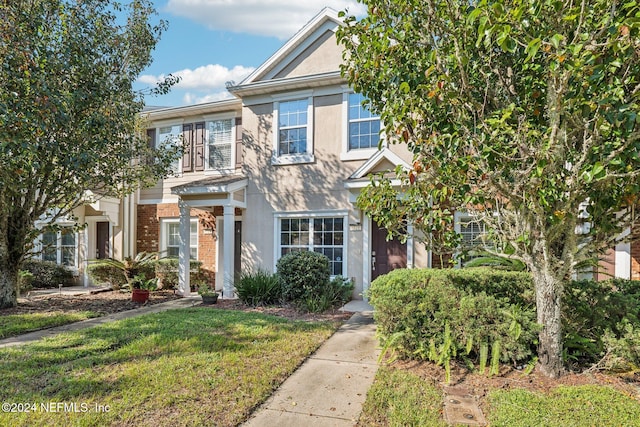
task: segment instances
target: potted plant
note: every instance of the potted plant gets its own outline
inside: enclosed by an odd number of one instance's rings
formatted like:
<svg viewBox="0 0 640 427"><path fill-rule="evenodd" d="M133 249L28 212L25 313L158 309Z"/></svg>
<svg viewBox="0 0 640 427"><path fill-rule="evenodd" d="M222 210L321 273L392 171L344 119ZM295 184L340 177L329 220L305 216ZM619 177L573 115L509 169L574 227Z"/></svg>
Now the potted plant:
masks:
<svg viewBox="0 0 640 427"><path fill-rule="evenodd" d="M130 281L132 293L132 301L136 302L143 303L147 301L149 297L150 291L157 289L157 281L155 278L151 279L146 279L145 274L140 274L136 276Z"/></svg>
<svg viewBox="0 0 640 427"><path fill-rule="evenodd" d="M198 288L198 292L202 297L203 304L216 304L219 294L204 280L197 283Z"/></svg>
<svg viewBox="0 0 640 427"><path fill-rule="evenodd" d="M155 279L151 279L147 280L144 274L144 270L152 268L157 258L156 253L148 252L140 252L134 257L126 257L122 260L118 260L110 258L97 260L93 263L94 265L111 267L121 271L125 278L129 287L132 291L136 289L142 289L146 286L153 286L155 289L156 283ZM150 281L154 283L151 285L146 285ZM137 301L132 296L132 300ZM147 296L148 299L148 291Z"/></svg>

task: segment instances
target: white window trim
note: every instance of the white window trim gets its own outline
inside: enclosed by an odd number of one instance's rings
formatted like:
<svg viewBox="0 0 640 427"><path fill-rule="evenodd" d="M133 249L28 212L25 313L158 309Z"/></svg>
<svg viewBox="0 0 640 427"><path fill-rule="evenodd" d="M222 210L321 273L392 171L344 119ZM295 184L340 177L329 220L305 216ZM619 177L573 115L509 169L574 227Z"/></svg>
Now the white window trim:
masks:
<svg viewBox="0 0 640 427"><path fill-rule="evenodd" d="M471 214L465 211L456 211L454 214L454 231L458 234L462 233L461 227L461 223L463 219L470 219L474 220L474 215ZM456 268L462 268L462 260L458 259L456 263ZM455 255L459 255L459 251ZM486 229L485 232L486 235Z"/></svg>
<svg viewBox="0 0 640 427"><path fill-rule="evenodd" d="M56 232L56 264L66 268L74 272L77 272L79 267L80 238L80 234L77 230L74 233L75 248L74 253L74 261L73 265L69 266L62 264L62 250L61 229ZM37 253L35 258L39 260L43 261L43 252L44 248L43 241L43 231L38 236L36 240ZM55 223L60 227L74 227L77 223L68 221L56 221ZM46 222L36 221L36 228L42 229L47 224Z"/></svg>
<svg viewBox="0 0 640 427"><path fill-rule="evenodd" d="M272 165L285 165L311 163L315 161L313 137L313 125L314 119L313 115L314 109L313 96L306 91L303 93L293 93L289 94L285 97L274 97L273 118L273 146ZM302 153L291 155L279 155L279 136L280 132L279 121L279 106L281 102L300 100L307 99L307 142L306 153Z"/></svg>
<svg viewBox="0 0 640 427"><path fill-rule="evenodd" d="M340 157L341 161L364 160L368 159L378 151L378 148L359 149L349 150L349 95L356 93L350 89L343 92L342 111L342 147ZM380 138L383 142L382 147L388 146L384 137L384 132L381 131Z"/></svg>
<svg viewBox="0 0 640 427"><path fill-rule="evenodd" d="M166 224L179 224L180 220L179 218L162 218L160 221L160 237L159 248L161 255L165 255L162 253L167 251L167 234L168 226L165 230ZM196 253L195 261L199 259L199 236L198 217L190 217L190 224L196 223L196 237L194 245L193 239L190 239L190 249L195 245Z"/></svg>
<svg viewBox="0 0 640 427"><path fill-rule="evenodd" d="M182 138L183 132L184 120L180 120L176 121L172 121L160 122L155 123L155 138L154 147L158 148L163 141L160 136L160 128L178 126L180 126L180 138ZM169 175L168 178L177 178L183 176L183 159L181 155L178 160L177 171Z"/></svg>
<svg viewBox="0 0 640 427"><path fill-rule="evenodd" d="M274 246L273 271L277 271L277 262L280 258L281 248L280 242L281 226L281 219L292 218L302 219L325 218L343 218L343 271L341 276L348 278L349 250L348 244L349 240L349 210L326 210L324 211L307 211L277 212L274 213ZM314 246L310 242L310 247ZM332 280L335 276L331 275Z"/></svg>
<svg viewBox="0 0 640 427"><path fill-rule="evenodd" d="M236 157L236 149L237 127L235 121L237 114L233 113L231 114L224 114L213 116L209 116L205 117L205 138L206 142L205 153L205 172L212 175L217 174L224 175L232 173L235 171ZM210 155L210 150L209 137L210 139L209 123L216 121L221 121L224 120L231 120L231 152L229 168L219 169L212 168L209 163Z"/></svg>

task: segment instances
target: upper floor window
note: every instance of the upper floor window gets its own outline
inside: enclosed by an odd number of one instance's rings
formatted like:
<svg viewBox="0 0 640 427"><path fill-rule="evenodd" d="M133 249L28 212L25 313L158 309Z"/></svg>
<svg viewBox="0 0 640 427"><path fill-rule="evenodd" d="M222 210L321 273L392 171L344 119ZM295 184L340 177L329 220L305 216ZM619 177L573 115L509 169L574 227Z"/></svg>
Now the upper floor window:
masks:
<svg viewBox="0 0 640 427"><path fill-rule="evenodd" d="M349 105L348 115L349 137L349 150L377 148L380 138L380 121L379 116L374 115L363 105L364 97L360 94L353 93L349 95L348 103Z"/></svg>
<svg viewBox="0 0 640 427"><path fill-rule="evenodd" d="M208 165L209 169L215 169L219 170L230 169L232 166L233 131L234 123L234 119L226 119L222 120L216 120L208 122Z"/></svg>
<svg viewBox="0 0 640 427"><path fill-rule="evenodd" d="M274 163L281 164L308 162L313 161L312 132L312 125L311 121L312 111L312 98L304 98L298 99L275 102L274 117L277 123L277 132L275 135L275 145L274 150L276 154L274 157Z"/></svg>
<svg viewBox="0 0 640 427"><path fill-rule="evenodd" d="M379 116L373 114L367 106L366 99L362 94L346 92L343 96L343 140L341 158L343 160L361 160L369 158L378 148L381 137L381 125Z"/></svg>
<svg viewBox="0 0 640 427"><path fill-rule="evenodd" d="M49 261L69 267L77 267L77 239L76 232L70 227L63 227L58 231L48 231L42 234L40 239L41 247L41 254L40 258L44 261Z"/></svg>
<svg viewBox="0 0 640 427"><path fill-rule="evenodd" d="M158 139L156 145L157 148L167 147L174 146L181 144L182 138L182 124L177 124L175 125L171 125L158 128ZM176 159L172 164L171 171L175 174L180 173L180 160Z"/></svg>

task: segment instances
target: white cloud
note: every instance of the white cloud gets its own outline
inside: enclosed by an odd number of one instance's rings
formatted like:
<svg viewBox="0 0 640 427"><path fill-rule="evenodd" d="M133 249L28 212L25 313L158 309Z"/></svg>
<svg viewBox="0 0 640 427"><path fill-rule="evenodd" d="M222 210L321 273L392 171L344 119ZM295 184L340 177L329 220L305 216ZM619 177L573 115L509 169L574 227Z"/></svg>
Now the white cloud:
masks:
<svg viewBox="0 0 640 427"><path fill-rule="evenodd" d="M358 15L366 11L365 7L354 0L308 0L293 2L289 0L169 0L166 9L170 13L187 18L205 25L211 29L247 33L262 36L273 36L283 39L289 38L325 7L330 7L338 11L348 9L350 13Z"/></svg>
<svg viewBox="0 0 640 427"><path fill-rule="evenodd" d="M233 98L233 96L227 91L222 91L204 95L200 95L188 92L183 95L182 101L183 105L192 105L197 104L218 101Z"/></svg>
<svg viewBox="0 0 640 427"><path fill-rule="evenodd" d="M226 82L231 81L239 82L251 73L255 68L238 65L230 69L218 64L211 64L199 67L193 70L189 69L184 69L170 73L181 78L180 82L173 89L194 89L200 91L225 88ZM141 75L138 80L141 83L151 85L163 80L165 76L163 75L156 76L152 75Z"/></svg>

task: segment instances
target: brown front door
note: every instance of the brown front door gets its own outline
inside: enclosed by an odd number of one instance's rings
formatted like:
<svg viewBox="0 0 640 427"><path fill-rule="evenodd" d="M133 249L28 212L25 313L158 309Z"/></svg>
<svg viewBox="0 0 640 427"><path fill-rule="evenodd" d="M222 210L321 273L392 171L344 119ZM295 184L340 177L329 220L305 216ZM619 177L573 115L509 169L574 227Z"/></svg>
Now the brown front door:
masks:
<svg viewBox="0 0 640 427"><path fill-rule="evenodd" d="M110 253L109 248L109 222L96 222L96 259L101 259L108 258Z"/></svg>
<svg viewBox="0 0 640 427"><path fill-rule="evenodd" d="M380 227L372 220L372 229L371 268L371 281L380 275L385 274L397 268L407 268L407 246L394 237L390 242L386 240L387 233L386 229Z"/></svg>

